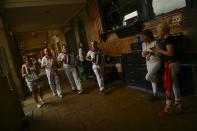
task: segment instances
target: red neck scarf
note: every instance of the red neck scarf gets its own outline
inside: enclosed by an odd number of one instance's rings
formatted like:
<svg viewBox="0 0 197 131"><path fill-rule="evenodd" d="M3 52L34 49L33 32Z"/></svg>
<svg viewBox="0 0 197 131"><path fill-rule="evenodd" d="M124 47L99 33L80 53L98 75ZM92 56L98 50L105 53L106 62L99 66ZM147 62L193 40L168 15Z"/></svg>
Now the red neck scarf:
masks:
<svg viewBox="0 0 197 131"><path fill-rule="evenodd" d="M30 67L34 64L31 62L27 62L25 63L27 67Z"/></svg>
<svg viewBox="0 0 197 131"><path fill-rule="evenodd" d="M51 58L51 55L45 55L46 58L49 59Z"/></svg>
<svg viewBox="0 0 197 131"><path fill-rule="evenodd" d="M169 100L171 98L171 94L170 93L172 89L171 73L171 71L169 66L169 62L165 62L165 66L164 79L164 83L166 94L166 96Z"/></svg>
<svg viewBox="0 0 197 131"><path fill-rule="evenodd" d="M95 52L99 49L97 48L92 48L91 50L94 52Z"/></svg>

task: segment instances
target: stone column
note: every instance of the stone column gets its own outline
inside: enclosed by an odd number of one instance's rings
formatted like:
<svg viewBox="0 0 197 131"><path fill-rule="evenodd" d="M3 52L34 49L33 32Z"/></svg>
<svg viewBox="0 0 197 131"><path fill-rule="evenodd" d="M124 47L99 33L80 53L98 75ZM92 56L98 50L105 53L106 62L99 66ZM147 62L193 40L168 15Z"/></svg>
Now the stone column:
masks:
<svg viewBox="0 0 197 131"><path fill-rule="evenodd" d="M22 98L24 97L24 93L23 91L21 82L17 75L16 70L14 66L14 64L13 59L17 59L18 58L13 58L11 54L11 53L8 40L5 34L5 32L3 22L1 18L0 19L0 41L1 39L0 44L0 48L2 51L4 55L3 57L4 61L6 75L8 79L11 91L12 90L16 90L18 94L19 97Z"/></svg>

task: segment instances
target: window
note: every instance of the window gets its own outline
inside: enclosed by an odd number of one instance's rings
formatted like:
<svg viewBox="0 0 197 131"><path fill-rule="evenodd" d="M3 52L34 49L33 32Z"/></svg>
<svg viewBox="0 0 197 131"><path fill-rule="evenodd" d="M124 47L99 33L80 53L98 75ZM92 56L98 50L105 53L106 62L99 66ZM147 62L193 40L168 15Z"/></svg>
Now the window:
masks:
<svg viewBox="0 0 197 131"><path fill-rule="evenodd" d="M165 13L167 13L171 11L185 7L186 7L186 0L153 0L152 4L154 12L155 15L159 15Z"/></svg>
<svg viewBox="0 0 197 131"><path fill-rule="evenodd" d="M128 14L124 16L123 21L123 26L133 23L137 21L138 13L139 12L135 11L133 12Z"/></svg>

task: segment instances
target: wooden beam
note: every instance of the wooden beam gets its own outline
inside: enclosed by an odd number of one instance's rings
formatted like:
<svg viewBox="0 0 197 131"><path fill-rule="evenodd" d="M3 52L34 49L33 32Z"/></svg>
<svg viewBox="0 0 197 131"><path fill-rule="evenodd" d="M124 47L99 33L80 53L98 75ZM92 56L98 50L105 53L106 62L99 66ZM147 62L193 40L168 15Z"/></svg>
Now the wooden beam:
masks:
<svg viewBox="0 0 197 131"><path fill-rule="evenodd" d="M50 0L4 0L6 1L2 0L4 1L0 1L0 6L3 8L11 8L26 7L41 6L49 6L53 5L66 4L85 4L86 2L86 0L52 0L54 1Z"/></svg>
<svg viewBox="0 0 197 131"><path fill-rule="evenodd" d="M24 49L25 52L34 52L40 50L44 50L42 49L46 48L46 46L42 46L44 47L32 48Z"/></svg>

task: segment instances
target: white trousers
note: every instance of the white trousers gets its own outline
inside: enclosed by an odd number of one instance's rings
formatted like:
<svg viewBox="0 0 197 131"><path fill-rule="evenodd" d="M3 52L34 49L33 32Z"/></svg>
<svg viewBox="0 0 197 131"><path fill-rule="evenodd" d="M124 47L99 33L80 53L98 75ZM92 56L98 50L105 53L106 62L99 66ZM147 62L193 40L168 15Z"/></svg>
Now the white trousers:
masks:
<svg viewBox="0 0 197 131"><path fill-rule="evenodd" d="M159 61L148 61L146 62L147 68L147 73L145 77L147 81L154 82L158 82L157 76L157 72L158 72L161 66L161 62Z"/></svg>
<svg viewBox="0 0 197 131"><path fill-rule="evenodd" d="M96 76L99 87L99 88L101 92L104 88L104 82L102 74L102 70L100 66L98 65L93 65L93 67L92 68Z"/></svg>
<svg viewBox="0 0 197 131"><path fill-rule="evenodd" d="M72 90L76 90L77 88L78 91L82 90L82 88L79 76L77 71L75 67L64 67L64 69L70 83Z"/></svg>
<svg viewBox="0 0 197 131"><path fill-rule="evenodd" d="M170 92L171 97L172 99L174 95L175 104L181 101L181 94L179 86L177 79L177 75L180 69L180 63L178 62L172 62L174 63L170 63L169 66L171 73L172 88L172 92ZM172 104L173 100L171 99L166 99L166 107L170 107L173 103Z"/></svg>
<svg viewBox="0 0 197 131"><path fill-rule="evenodd" d="M60 82L59 78L56 72L52 69L46 69L46 73L49 84L49 85L51 89L54 94L61 95L61 91Z"/></svg>
<svg viewBox="0 0 197 131"><path fill-rule="evenodd" d="M161 66L161 62L159 60L155 60L155 62L153 59L152 61L148 61L146 62L147 68L147 73L145 77L147 81L150 81L152 85L153 93L155 96L158 95L158 91L157 82L158 82L157 73Z"/></svg>
<svg viewBox="0 0 197 131"><path fill-rule="evenodd" d="M169 64L171 71L171 75L172 83L172 87L175 99L175 101L180 101L181 99L181 95L179 85L177 79L177 75L180 70L180 63L178 62L174 63L170 63L170 66Z"/></svg>

